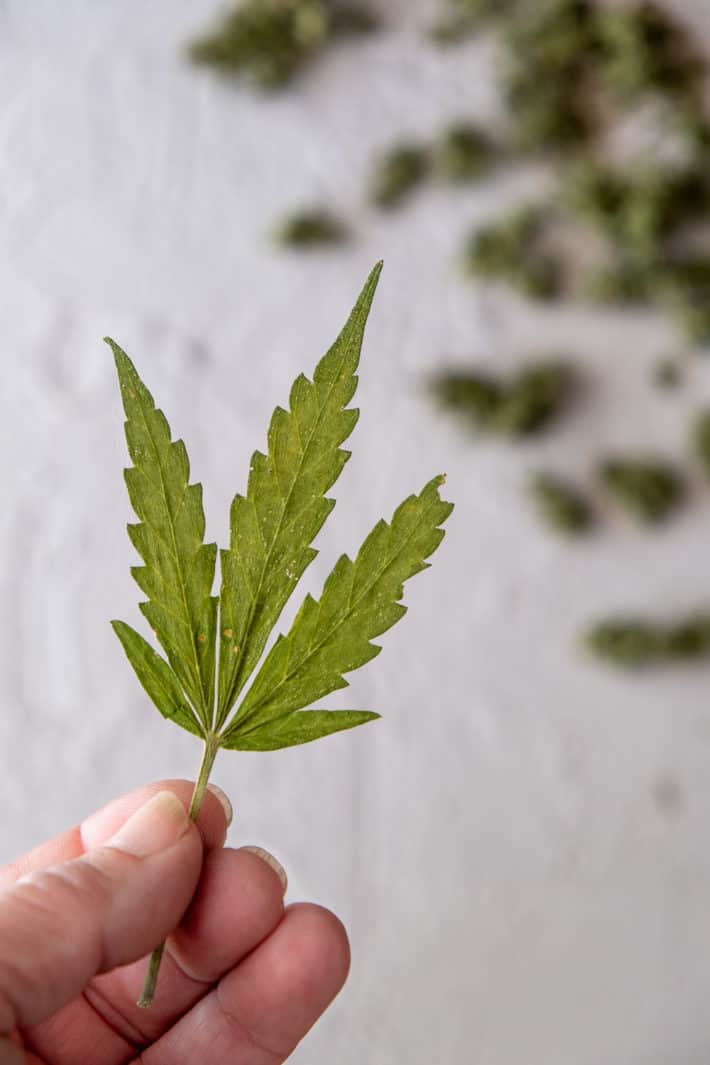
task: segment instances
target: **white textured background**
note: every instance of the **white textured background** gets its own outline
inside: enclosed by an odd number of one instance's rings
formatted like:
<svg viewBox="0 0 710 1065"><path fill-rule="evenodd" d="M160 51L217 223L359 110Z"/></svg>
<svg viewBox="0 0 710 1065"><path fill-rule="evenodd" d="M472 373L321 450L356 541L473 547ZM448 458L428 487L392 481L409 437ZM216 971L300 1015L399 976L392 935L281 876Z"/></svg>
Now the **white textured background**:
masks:
<svg viewBox="0 0 710 1065"><path fill-rule="evenodd" d="M138 688L107 619L139 620L125 522L130 518L121 473L125 455L117 388L103 334L110 333L132 356L191 453L194 476L204 481L209 535L224 540L229 499L243 485L252 447L262 446L268 417L298 371L312 366L339 329L370 266L381 255L387 261L366 341L359 398L363 412L308 587L317 587L339 550L353 551L374 520L442 468L456 509L433 569L409 586L410 616L386 637L383 656L354 677L347 704L378 709L382 722L289 753L220 755L215 776L238 808L231 841L264 843L290 872L290 899L310 897L334 907L350 928L354 960L348 987L293 1058L303 1065L706 1065L710 1051L710 671L707 667L625 678L585 659L576 636L589 619L617 608L679 611L710 600L710 496L697 481L696 500L665 530L648 535L613 515L588 543L565 545L539 526L520 489L526 468L543 462L587 480L600 447L650 448L682 456L686 414L710 395L710 366L696 360L679 394L662 394L649 385L649 370L674 337L661 320L531 308L458 280L453 257L469 224L546 183L545 174L503 174L467 191L424 190L407 209L382 218L365 206L363 191L372 150L403 134L427 136L453 115L493 118L497 108L488 41L441 53L423 44L417 32L436 3L391 2L388 33L334 50L291 91L265 100L187 66L180 47L219 7L210 1L0 0L0 444L3 504L0 510L0 801L4 812L0 859L27 848L125 790L161 775L193 775L199 752L193 739L164 723ZM421 377L443 358L507 366L547 349L572 352L587 380L584 400L556 433L524 449L468 440L431 412ZM348 250L303 257L275 252L263 238L274 218L295 204L323 198L342 211L357 231ZM707 0L677 0L675 6L710 41Z"/></svg>

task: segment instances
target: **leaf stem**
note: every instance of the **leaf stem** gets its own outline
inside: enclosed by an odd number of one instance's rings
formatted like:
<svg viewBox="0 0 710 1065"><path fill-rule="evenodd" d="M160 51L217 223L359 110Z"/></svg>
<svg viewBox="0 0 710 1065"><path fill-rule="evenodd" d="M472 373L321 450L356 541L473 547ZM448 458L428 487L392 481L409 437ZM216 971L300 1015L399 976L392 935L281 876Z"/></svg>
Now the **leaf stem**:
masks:
<svg viewBox="0 0 710 1065"><path fill-rule="evenodd" d="M193 821L197 820L214 762L220 746L219 737L210 732L205 739L205 745L197 779L193 791L188 812L189 816ZM141 1008L147 1008L152 1005L155 995L159 971L165 946L164 941L151 953L142 992L136 1004Z"/></svg>
<svg viewBox="0 0 710 1065"><path fill-rule="evenodd" d="M211 732L205 737L205 746L203 755L188 811L189 817L196 822L198 816L216 756L220 748L220 738Z"/></svg>

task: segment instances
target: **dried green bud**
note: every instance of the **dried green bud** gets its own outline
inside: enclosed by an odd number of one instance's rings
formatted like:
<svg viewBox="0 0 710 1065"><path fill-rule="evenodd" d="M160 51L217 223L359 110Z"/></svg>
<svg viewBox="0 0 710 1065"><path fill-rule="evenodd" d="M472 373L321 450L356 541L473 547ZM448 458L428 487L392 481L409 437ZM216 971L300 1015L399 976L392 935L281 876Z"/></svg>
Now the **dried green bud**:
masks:
<svg viewBox="0 0 710 1065"><path fill-rule="evenodd" d="M210 33L195 41L190 48L190 56L196 62L215 66L227 72L242 73L263 88L277 87L289 82L312 53L324 45L330 32L329 8L323 0L245 0L223 18L222 22Z"/></svg>
<svg viewBox="0 0 710 1065"><path fill-rule="evenodd" d="M710 409L705 409L698 414L692 423L691 432L691 443L692 449L696 457L701 463L706 474L710 477Z"/></svg>
<svg viewBox="0 0 710 1065"><path fill-rule="evenodd" d="M490 170L493 154L492 147L487 137L475 127L467 124L457 124L446 129L435 146L434 153L434 165L437 172L447 180L453 182L463 182L477 179L483 176Z"/></svg>
<svg viewBox="0 0 710 1065"><path fill-rule="evenodd" d="M639 170L630 177L592 160L588 160L573 168L567 175L564 186L564 198L571 208L590 222L611 241L619 258L619 263L614 269L618 276L632 279L655 267L662 260L666 241L682 223L705 211L708 205L708 182L702 171L693 167L680 170L676 168L647 168Z"/></svg>
<svg viewBox="0 0 710 1065"><path fill-rule="evenodd" d="M592 509L587 501L578 490L557 476L546 473L537 473L531 480L529 486L531 495L542 517L552 528L569 535L579 535L588 531L593 521Z"/></svg>
<svg viewBox="0 0 710 1065"><path fill-rule="evenodd" d="M400 204L423 179L427 175L429 167L428 153L420 146L412 144L402 144L384 153L377 162L371 183L370 195L373 203L382 208L389 208Z"/></svg>
<svg viewBox="0 0 710 1065"><path fill-rule="evenodd" d="M340 243L346 239L347 233L342 223L325 209L316 208L295 213L281 222L274 232L274 236L277 242L290 247L310 247L319 245Z"/></svg>
<svg viewBox="0 0 710 1065"><path fill-rule="evenodd" d="M699 258L686 260L667 265L659 269L654 276L654 288L660 300L677 320L689 342L704 346L710 345L710 259Z"/></svg>
<svg viewBox="0 0 710 1065"><path fill-rule="evenodd" d="M543 247L545 229L549 213L540 207L525 207L516 211L499 221L478 229L471 236L464 252L463 263L467 272L491 279L503 279L532 298L549 299L559 295L563 267L557 257Z"/></svg>
<svg viewBox="0 0 710 1065"><path fill-rule="evenodd" d="M651 265L658 259L663 239L669 233L674 221L676 202L674 184L671 178L657 172L645 174L628 185L624 204L619 217L619 239L622 247L636 262Z"/></svg>
<svg viewBox="0 0 710 1065"><path fill-rule="evenodd" d="M368 8L349 6L333 5L330 14L332 27L335 34L350 34L371 33L379 27L379 20L373 11Z"/></svg>
<svg viewBox="0 0 710 1065"><path fill-rule="evenodd" d="M616 501L641 522L648 524L658 523L666 519L682 500L684 493L683 480L675 469L663 461L648 459L615 459L605 461L599 469L602 481Z"/></svg>
<svg viewBox="0 0 710 1065"><path fill-rule="evenodd" d="M501 400L502 390L500 385L490 376L482 372L468 371L444 370L435 375L431 382L431 393L441 406L457 415L471 427L479 429L491 429Z"/></svg>
<svg viewBox="0 0 710 1065"><path fill-rule="evenodd" d="M429 38L437 44L443 46L455 44L465 39L478 30L479 26L477 22L451 15L447 16L433 24L428 31Z"/></svg>
<svg viewBox="0 0 710 1065"><path fill-rule="evenodd" d="M588 646L596 655L620 666L629 667L638 667L653 664L663 660L666 654L666 647L664 635L656 626L643 620L634 618L603 621L596 625L587 633L586 640Z"/></svg>
<svg viewBox="0 0 710 1065"><path fill-rule="evenodd" d="M667 626L637 618L605 620L593 627L587 634L587 644L596 655L622 667L637 667L696 659L710 654L710 615L698 612Z"/></svg>
<svg viewBox="0 0 710 1065"><path fill-rule="evenodd" d="M469 272L492 278L509 275L518 269L521 261L530 251L533 243L540 234L544 220L543 214L535 208L524 208L515 211L498 221L479 228L472 235L465 251L465 263Z"/></svg>
<svg viewBox="0 0 710 1065"><path fill-rule="evenodd" d="M528 261L520 264L517 270L512 272L508 279L512 285L520 290L524 295L536 300L551 300L556 298L561 294L562 282L562 265L559 259L550 253L546 254L538 253Z"/></svg>
<svg viewBox="0 0 710 1065"><path fill-rule="evenodd" d="M688 618L668 628L666 633L667 655L676 659L685 659L701 657L710 653L710 616L706 614L700 614Z"/></svg>
<svg viewBox="0 0 710 1065"><path fill-rule="evenodd" d="M705 173L707 161L710 156L710 124L706 118L701 94L691 91L688 98L680 102L673 110L671 114L672 124L685 140L691 150L691 155L703 169Z"/></svg>
<svg viewBox="0 0 710 1065"><path fill-rule="evenodd" d="M513 437L533 434L542 431L560 412L571 391L571 374L569 368L560 362L542 362L532 364L514 374L507 380L496 380L492 375L475 371L441 371L431 381L432 393L441 405L458 415L475 428Z"/></svg>
<svg viewBox="0 0 710 1065"><path fill-rule="evenodd" d="M434 41L444 45L454 43L464 39L477 31L486 23L494 18L503 16L513 11L519 4L519 0L449 0L450 12L432 27L429 34Z"/></svg>
<svg viewBox="0 0 710 1065"><path fill-rule="evenodd" d="M288 83L315 54L325 47L335 35L371 29L377 22L366 9L344 7L326 0L243 0L222 18L212 31L192 43L188 53L195 62L210 65L228 73L242 74L259 86L266 89L279 87Z"/></svg>
<svg viewBox="0 0 710 1065"><path fill-rule="evenodd" d="M621 221L621 239L632 252L637 261L653 265L660 258L663 243L680 225L700 212L705 211L708 205L708 189L705 175L693 169L682 171L656 169L643 171L629 183Z"/></svg>
<svg viewBox="0 0 710 1065"><path fill-rule="evenodd" d="M629 263L618 262L611 266L599 269L591 274L586 285L587 294L592 299L602 303L618 304L622 305L648 303L652 290L652 274L648 268Z"/></svg>
<svg viewBox="0 0 710 1065"><path fill-rule="evenodd" d="M590 104L587 65L594 46L593 6L588 0L540 0L522 8L520 15L511 20L505 37L506 51L503 80L503 91L515 128L515 138L523 150L569 149L585 142L595 130L596 120Z"/></svg>
<svg viewBox="0 0 710 1065"><path fill-rule="evenodd" d="M644 168L628 176L589 159L568 173L565 184L566 203L581 216L589 220L610 242L612 263L593 274L587 287L590 295L599 301L618 303L645 303L662 301L681 322L687 335L694 341L710 340L710 266L700 261L671 264L668 257L672 241L685 223L704 214L708 205L708 182L701 168L694 165L684 168Z"/></svg>
<svg viewBox="0 0 710 1065"><path fill-rule="evenodd" d="M560 74L558 83L535 85L535 76L519 77L507 85L505 91L505 100L514 120L515 142L518 148L526 152L537 152L573 149L587 141L593 133L593 125L573 94L567 96L563 90L564 77Z"/></svg>
<svg viewBox="0 0 710 1065"><path fill-rule="evenodd" d="M654 368L653 375L653 380L658 387L666 389L674 389L679 385L682 379L682 368L677 360L666 358L658 362ZM710 434L708 441L710 444Z"/></svg>
<svg viewBox="0 0 710 1065"><path fill-rule="evenodd" d="M618 235L619 216L624 207L628 191L627 180L607 165L599 163L592 158L585 158L569 169L565 176L563 184L563 197L570 208L608 235L615 237Z"/></svg>
<svg viewBox="0 0 710 1065"><path fill-rule="evenodd" d="M560 412L571 391L571 375L568 367L560 362L543 362L528 366L513 376L504 389L495 414L494 425L496 430L507 435L517 436L533 434L542 431Z"/></svg>
<svg viewBox="0 0 710 1065"><path fill-rule="evenodd" d="M643 2L628 8L600 7L596 18L602 73L606 86L620 98L629 99L649 90L660 89L667 93L682 92L700 76L702 67L693 51L688 34L657 5L649 2Z"/></svg>

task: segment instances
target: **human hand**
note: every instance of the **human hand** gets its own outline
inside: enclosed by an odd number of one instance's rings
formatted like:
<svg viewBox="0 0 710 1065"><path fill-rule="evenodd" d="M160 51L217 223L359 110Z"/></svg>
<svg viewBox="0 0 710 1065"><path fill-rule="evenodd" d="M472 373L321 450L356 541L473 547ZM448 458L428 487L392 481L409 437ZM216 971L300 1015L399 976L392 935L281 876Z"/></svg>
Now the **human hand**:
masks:
<svg viewBox="0 0 710 1065"><path fill-rule="evenodd" d="M186 781L167 781L124 795L76 827L0 870L0 1065L193 1065L277 1065L284 1061L341 988L349 968L349 946L343 926L331 912L312 904L283 905L285 881L255 850L223 848L228 823L227 806L208 788L196 826L185 815L193 785ZM155 1004L145 1011L135 1005L143 983L147 954L168 935Z"/></svg>

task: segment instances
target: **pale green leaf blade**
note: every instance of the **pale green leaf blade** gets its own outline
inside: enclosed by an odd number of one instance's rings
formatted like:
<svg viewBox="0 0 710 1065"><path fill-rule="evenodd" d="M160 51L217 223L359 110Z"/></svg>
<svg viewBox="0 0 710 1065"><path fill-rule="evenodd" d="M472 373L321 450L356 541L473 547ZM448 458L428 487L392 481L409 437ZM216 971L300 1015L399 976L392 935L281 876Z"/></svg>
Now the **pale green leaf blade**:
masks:
<svg viewBox="0 0 710 1065"><path fill-rule="evenodd" d="M145 564L130 571L147 598L140 608L156 633L173 670L203 724L209 728L213 714L217 601L212 595L217 545L204 543L205 524L201 484L189 484L189 462L183 441L172 441L169 424L142 381L129 358L110 338L106 339L114 354L126 419L125 430L129 453L134 465L124 471L129 498L141 523L128 526L129 536Z"/></svg>
<svg viewBox="0 0 710 1065"><path fill-rule="evenodd" d="M354 562L342 555L325 583L320 601L307 596L288 634L279 638L271 649L226 734L228 738L248 724L255 726L302 708L334 690L347 686L343 674L365 664L382 649L371 641L392 626L407 610L401 603L404 581L429 566L426 561L445 535L440 527L453 509L453 505L442 500L438 491L444 478L438 477L428 483L419 496L410 496L397 509L390 524L379 521L364 542Z"/></svg>
<svg viewBox="0 0 710 1065"><path fill-rule="evenodd" d="M349 710L335 711L314 710L292 712L254 728L236 729L222 745L229 749L248 751L270 751L307 743L342 730L346 730L379 718L379 714L367 711L353 711Z"/></svg>
<svg viewBox="0 0 710 1065"><path fill-rule="evenodd" d="M122 645L126 655L135 672L140 683L163 717L173 721L195 735L203 737L204 731L192 712L175 675L169 666L153 647L138 633L122 621L111 621L112 626Z"/></svg>
<svg viewBox="0 0 710 1065"><path fill-rule="evenodd" d="M288 410L276 408L269 427L267 453L253 453L246 495L236 495L231 508L231 548L221 553L219 700L217 722L221 726L261 656L267 640L295 586L316 553L311 544L335 503L326 496L350 456L341 446L353 430L359 411L348 406L357 386L356 374L365 328L381 268L379 263L372 271L341 334L315 368L312 382L302 375L297 378L291 390Z"/></svg>

